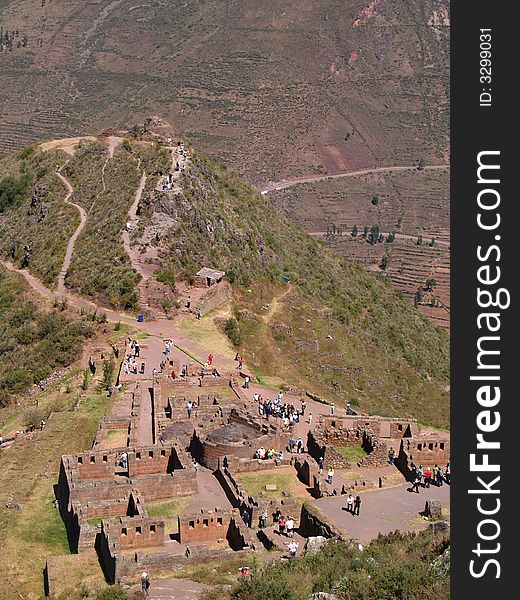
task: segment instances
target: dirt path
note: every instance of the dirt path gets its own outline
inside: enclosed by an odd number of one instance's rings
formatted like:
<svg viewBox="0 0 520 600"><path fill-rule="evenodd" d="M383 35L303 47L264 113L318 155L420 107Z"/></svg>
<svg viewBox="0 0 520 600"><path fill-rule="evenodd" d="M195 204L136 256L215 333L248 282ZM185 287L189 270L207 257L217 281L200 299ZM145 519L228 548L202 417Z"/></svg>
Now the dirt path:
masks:
<svg viewBox="0 0 520 600"><path fill-rule="evenodd" d="M85 226L87 219L87 214L83 207L75 203L71 199L74 192L73 188L70 182L62 175L61 170L65 167L68 161L55 173L65 185L68 191L67 195L64 199L64 202L76 208L80 215L80 223L69 240L67 244L66 252L58 278L58 293L62 294L66 293L65 282L65 278L71 263L73 253L76 240Z"/></svg>
<svg viewBox="0 0 520 600"><path fill-rule="evenodd" d="M381 173L397 172L411 170L418 170L416 166L392 166L390 167L379 167L354 171L343 172L327 175L312 175L283 180L269 184L261 190L261 194L265 194L295 186L300 184L311 183L332 179L351 177ZM432 165L423 167L422 171L431 170L440 170L449 168L449 165Z"/></svg>
<svg viewBox="0 0 520 600"><path fill-rule="evenodd" d="M113 158L114 153L116 148L123 142L123 138L118 136L109 136L108 139L109 144L108 149L108 153L109 159Z"/></svg>
<svg viewBox="0 0 520 600"><path fill-rule="evenodd" d="M423 510L427 499L439 499L444 510L449 507L450 491L450 486L446 485L438 487L432 485L429 489L421 488L419 494L408 491L410 484L406 484L398 486L363 492L360 496L362 500L359 516L353 516L343 508L346 504L345 497L322 498L315 503L323 513L332 520L335 525L347 531L348 535L366 544L380 534L387 534L397 530L406 531L423 529L430 523L419 516L419 512Z"/></svg>
<svg viewBox="0 0 520 600"><path fill-rule="evenodd" d="M270 304L269 303L269 308L267 312L263 316L264 322L269 323L280 307L280 302L289 294L292 288L289 285L285 291L278 296L273 297Z"/></svg>
<svg viewBox="0 0 520 600"><path fill-rule="evenodd" d="M131 248L130 233L136 226L138 222L137 213L137 209L146 184L147 177L145 172L143 170L139 186L136 191L133 202L128 212L127 222L126 227L122 234L123 245L126 252L130 258L132 266L143 278L142 283L146 276L147 276L142 268L141 262L139 259L139 253Z"/></svg>

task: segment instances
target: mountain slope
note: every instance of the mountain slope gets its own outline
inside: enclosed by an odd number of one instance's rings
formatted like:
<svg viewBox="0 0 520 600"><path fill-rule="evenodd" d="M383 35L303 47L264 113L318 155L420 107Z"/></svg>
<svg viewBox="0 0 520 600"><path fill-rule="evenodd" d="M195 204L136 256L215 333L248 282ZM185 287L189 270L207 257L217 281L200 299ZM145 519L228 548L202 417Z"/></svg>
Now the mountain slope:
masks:
<svg viewBox="0 0 520 600"><path fill-rule="evenodd" d="M151 255L147 263L152 280L169 281L180 302L193 275L204 265L225 270L233 289L233 326L240 332L235 339L250 364L260 373L339 401L349 400L369 412L412 415L432 424L448 425L448 339L445 333L434 327L388 285L351 262L334 256L325 246L276 213L270 200L233 172L191 147L187 164L179 179L180 192L164 191L157 184L160 173L166 172L172 159L160 143L163 135L147 129L122 142L111 156L103 139L83 141L61 171L74 188L74 201L87 209L87 223L76 241L70 269L65 278L66 286L104 305L128 308L143 302L138 296L143 290L134 257ZM33 185L0 216L0 246L3 258L23 265L42 279L51 272L44 269L46 246L61 248L53 262L59 266L64 255L63 230L55 228L53 218L59 208L60 195L49 204L36 229L15 227L29 218L35 190L40 184L34 172L36 165L51 160L59 164L60 150L43 152L39 147L0 161L2 175L15 174L25 169ZM139 221L131 236L132 256L126 255L122 235L143 168L148 178L137 211ZM10 249L31 246L29 258ZM77 219L67 231L72 235ZM54 172L48 176L59 182Z"/></svg>
<svg viewBox="0 0 520 600"><path fill-rule="evenodd" d="M159 1L151 3L98 0L87 2L77 0L5 0L0 7L0 23L7 38L0 53L0 73L5 89L0 102L0 151L10 151L41 139L139 122L148 114L159 114L175 124L198 146L225 161L256 183L314 172L356 169L377 164L414 164L420 157L430 163L446 162L448 150L449 90L449 3L445 0L269 0L259 5L256 0L197 0L187 3Z"/></svg>

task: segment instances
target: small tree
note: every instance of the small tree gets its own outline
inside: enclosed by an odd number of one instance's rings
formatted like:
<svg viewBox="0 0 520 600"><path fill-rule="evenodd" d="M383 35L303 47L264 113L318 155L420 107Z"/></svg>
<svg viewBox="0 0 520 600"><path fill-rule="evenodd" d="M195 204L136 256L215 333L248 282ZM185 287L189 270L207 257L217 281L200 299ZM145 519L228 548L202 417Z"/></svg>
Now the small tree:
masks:
<svg viewBox="0 0 520 600"><path fill-rule="evenodd" d="M103 384L106 389L112 384L114 375L115 367L114 361L112 360L104 362L103 367Z"/></svg>
<svg viewBox="0 0 520 600"><path fill-rule="evenodd" d="M366 238L367 238L368 234L368 226L366 225L364 226L363 237Z"/></svg>
<svg viewBox="0 0 520 600"><path fill-rule="evenodd" d="M430 247L434 247L436 242L435 237L432 237L430 244Z"/></svg>
<svg viewBox="0 0 520 600"><path fill-rule="evenodd" d="M382 270L386 270L389 264L390 260L388 255L384 255L380 264L381 265L379 265Z"/></svg>
<svg viewBox="0 0 520 600"><path fill-rule="evenodd" d="M422 245L423 237L419 235L417 238L416 244L418 245Z"/></svg>
<svg viewBox="0 0 520 600"><path fill-rule="evenodd" d="M356 237L358 234L358 229L357 225L354 225L351 232L352 237Z"/></svg>
<svg viewBox="0 0 520 600"><path fill-rule="evenodd" d="M371 201L372 205L377 206L379 203L380 199L378 195L373 195Z"/></svg>
<svg viewBox="0 0 520 600"><path fill-rule="evenodd" d="M380 226L377 224L373 224L370 231L370 236L369 240L371 244L374 244L378 242L380 234Z"/></svg>
<svg viewBox="0 0 520 600"><path fill-rule="evenodd" d="M426 287L427 291L433 291L433 289L437 284L437 282L435 278L431 277L426 280Z"/></svg>
<svg viewBox="0 0 520 600"><path fill-rule="evenodd" d="M390 232L387 237L387 242L390 243L394 242L395 238L395 234L394 232Z"/></svg>

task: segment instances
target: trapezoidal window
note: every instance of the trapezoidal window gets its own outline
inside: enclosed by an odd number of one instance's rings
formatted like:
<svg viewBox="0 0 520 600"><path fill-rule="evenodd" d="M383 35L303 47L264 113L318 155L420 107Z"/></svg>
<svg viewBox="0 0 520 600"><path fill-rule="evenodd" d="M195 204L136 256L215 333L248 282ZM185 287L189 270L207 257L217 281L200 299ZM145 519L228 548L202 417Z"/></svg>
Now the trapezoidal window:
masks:
<svg viewBox="0 0 520 600"><path fill-rule="evenodd" d="M189 521L189 528L194 529L195 527L195 521Z"/></svg>
<svg viewBox="0 0 520 600"><path fill-rule="evenodd" d="M127 536L127 529L125 526L123 529L122 527L121 534L121 535L126 536Z"/></svg>
<svg viewBox="0 0 520 600"><path fill-rule="evenodd" d="M142 531L141 526L137 526L136 529L136 535L141 535Z"/></svg>
<svg viewBox="0 0 520 600"><path fill-rule="evenodd" d="M150 532L152 533L156 533L156 526L157 525L153 524L151 525L150 526Z"/></svg>
<svg viewBox="0 0 520 600"><path fill-rule="evenodd" d="M95 456L90 456L90 463L93 464L95 463Z"/></svg>
<svg viewBox="0 0 520 600"><path fill-rule="evenodd" d="M209 526L209 522L208 519L203 519L203 527L207 527L206 528Z"/></svg>

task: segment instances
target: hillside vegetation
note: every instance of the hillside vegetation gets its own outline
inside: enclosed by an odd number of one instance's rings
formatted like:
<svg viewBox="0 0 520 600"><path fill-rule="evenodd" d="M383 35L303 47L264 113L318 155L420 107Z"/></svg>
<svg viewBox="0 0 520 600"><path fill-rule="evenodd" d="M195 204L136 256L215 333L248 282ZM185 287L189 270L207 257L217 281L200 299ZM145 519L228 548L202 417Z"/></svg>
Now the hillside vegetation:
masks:
<svg viewBox="0 0 520 600"><path fill-rule="evenodd" d="M29 147L17 154L0 159L0 251L2 256L16 263L29 267L32 273L50 287L54 287L65 255L67 242L79 223L79 215L75 208L63 202L66 192L65 187L55 174L56 169L65 163L66 155L59 151L41 152Z"/></svg>
<svg viewBox="0 0 520 600"><path fill-rule="evenodd" d="M2 324L0 331L0 406L5 406L12 397L25 391L34 383L38 383L56 370L69 365L76 360L85 339L91 331L88 325L73 322L57 310L51 312L40 309L30 296L25 283L19 275L8 273L0 266L0 317Z"/></svg>
<svg viewBox="0 0 520 600"><path fill-rule="evenodd" d="M176 278L191 277L202 265L222 269L235 288L235 317L226 327L231 339L244 353L248 361L262 373L283 378L294 385L358 404L365 411L415 416L430 423L446 426L449 420L447 385L449 374L447 334L429 322L387 283L365 272L360 266L336 256L289 221L277 215L270 200L229 170L205 155L196 152L182 181L183 194L176 196L155 192L143 200L142 223L151 222L155 210L167 214L158 244L162 271L174 273ZM276 309L269 324L265 322L266 305ZM290 284L284 283L282 277L290 279Z"/></svg>
<svg viewBox="0 0 520 600"><path fill-rule="evenodd" d="M341 542L328 544L316 554L284 562L270 563L262 570L249 579L241 581L231 595L232 600L300 600L318 592L332 593L340 600L386 600L390 599L413 600L447 600L450 596L449 567L449 553L442 555L449 546L449 540L424 532L418 535L398 533L382 536L372 542L361 552Z"/></svg>
<svg viewBox="0 0 520 600"><path fill-rule="evenodd" d="M168 152L147 139L129 139L119 146L111 159L101 141L83 142L62 171L74 187L74 201L87 210L87 223L77 240L65 285L103 305L134 309L139 303L139 276L125 252L121 237L143 168L149 177L138 209L139 226L132 236L135 249L145 251L153 244L158 255L154 265L157 278L175 287L175 282L189 280L203 265L225 270L234 290L233 316L223 325L232 342L240 349L255 372L340 402L348 401L371 413L412 416L434 425L447 426L449 421L448 380L448 335L430 323L385 281L377 278L350 261L337 257L291 222L277 214L269 198L212 158L191 149L192 159L181 177L182 193L176 194L154 190L158 174L169 168ZM0 218L0 248L4 258L24 266L26 244L32 248L26 267L46 282L59 271L66 244L64 232L71 233L77 224L77 210L63 203L65 190L54 172L55 165L64 163L62 153L34 150L29 158L9 157L0 162L3 177L19 177L22 172L30 173L32 186ZM39 220L34 215L34 197L45 181L46 187L57 186ZM65 206L73 211L69 228L56 226L54 219ZM47 165L48 172L38 179L38 165Z"/></svg>

